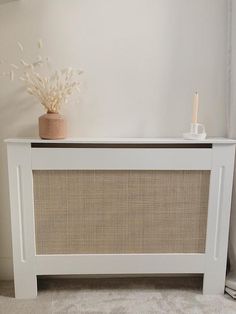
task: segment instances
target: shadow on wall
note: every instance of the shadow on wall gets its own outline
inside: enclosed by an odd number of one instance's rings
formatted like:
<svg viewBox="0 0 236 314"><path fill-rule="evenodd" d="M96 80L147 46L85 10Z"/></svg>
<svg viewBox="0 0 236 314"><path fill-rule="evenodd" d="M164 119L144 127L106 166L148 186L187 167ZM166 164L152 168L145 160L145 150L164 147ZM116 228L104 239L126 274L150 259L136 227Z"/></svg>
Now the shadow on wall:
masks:
<svg viewBox="0 0 236 314"><path fill-rule="evenodd" d="M38 104L36 100L28 96L25 92L25 88L23 87L17 89L7 97L5 97L5 101L1 103L0 128L0 132L1 136L8 137L31 137L38 136L37 117L36 107Z"/></svg>

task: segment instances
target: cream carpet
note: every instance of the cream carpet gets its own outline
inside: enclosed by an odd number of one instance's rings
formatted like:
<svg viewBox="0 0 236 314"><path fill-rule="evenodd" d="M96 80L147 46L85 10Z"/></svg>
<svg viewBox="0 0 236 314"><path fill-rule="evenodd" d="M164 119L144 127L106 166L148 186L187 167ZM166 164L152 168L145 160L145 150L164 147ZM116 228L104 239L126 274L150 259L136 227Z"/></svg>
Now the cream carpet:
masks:
<svg viewBox="0 0 236 314"><path fill-rule="evenodd" d="M38 283L39 289L39 293L37 299L33 300L17 300L13 298L13 283L4 281L0 282L0 314L39 314L58 313L63 314L67 313L92 314L134 314L169 314L176 313L199 314L232 314L236 313L236 302L226 295L222 296L203 296L201 290L202 286L202 282L201 278L164 278L142 278L88 279L83 278L77 279L56 279L48 278L40 279Z"/></svg>

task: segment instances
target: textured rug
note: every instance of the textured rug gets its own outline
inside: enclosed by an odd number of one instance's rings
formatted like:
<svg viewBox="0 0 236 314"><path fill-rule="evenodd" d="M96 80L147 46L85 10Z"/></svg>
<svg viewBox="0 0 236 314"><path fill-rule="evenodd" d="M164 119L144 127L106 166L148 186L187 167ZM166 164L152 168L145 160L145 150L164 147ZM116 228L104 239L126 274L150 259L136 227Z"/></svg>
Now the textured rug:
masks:
<svg viewBox="0 0 236 314"><path fill-rule="evenodd" d="M73 279L58 279L46 278L40 279L38 283L39 291L37 299L33 300L14 300L13 283L4 281L0 282L0 313L3 314L49 314L59 313L62 314L68 313L89 314L104 314L108 313L115 314L172 314L176 313L199 314L236 314L236 302L226 295L222 296L202 296L202 279L197 277L171 278L158 277L160 278L116 278L110 279L106 278L88 279L83 278Z"/></svg>

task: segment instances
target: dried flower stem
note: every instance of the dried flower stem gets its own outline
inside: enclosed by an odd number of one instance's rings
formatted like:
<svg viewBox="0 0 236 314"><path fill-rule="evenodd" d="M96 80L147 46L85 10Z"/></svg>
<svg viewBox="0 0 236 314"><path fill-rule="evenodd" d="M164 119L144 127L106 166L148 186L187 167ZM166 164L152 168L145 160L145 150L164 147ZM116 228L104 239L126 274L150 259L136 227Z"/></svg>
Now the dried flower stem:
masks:
<svg viewBox="0 0 236 314"><path fill-rule="evenodd" d="M14 81L15 73L19 70L23 70L24 74L20 76L20 80L25 84L27 92L37 98L39 101L48 112L58 113L62 105L68 102L68 99L72 94L75 91L79 92L79 85L80 87L79 77L83 72L79 70L74 70L71 68L66 69L58 70L54 72L50 75L45 77L39 74L37 70L40 67L44 65L48 65L49 57L45 57L45 61L40 54L34 62L26 62L23 58L19 59L19 65L14 63L9 64L11 68L8 73L2 73L2 76L9 76L10 80ZM20 51L23 52L25 47L19 42L16 43ZM43 46L43 43L41 39L39 39L38 43L38 47L40 50Z"/></svg>

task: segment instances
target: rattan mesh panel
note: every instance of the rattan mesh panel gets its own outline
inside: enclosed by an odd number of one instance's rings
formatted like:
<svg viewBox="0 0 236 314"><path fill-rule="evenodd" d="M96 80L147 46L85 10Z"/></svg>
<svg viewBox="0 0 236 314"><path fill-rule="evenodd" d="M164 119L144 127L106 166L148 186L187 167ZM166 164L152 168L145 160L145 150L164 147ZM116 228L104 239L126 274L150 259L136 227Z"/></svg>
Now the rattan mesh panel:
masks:
<svg viewBox="0 0 236 314"><path fill-rule="evenodd" d="M201 253L205 251L206 228L210 171L138 171L92 170L49 171L33 171L35 211L36 239L36 246L37 254L122 253Z"/></svg>

